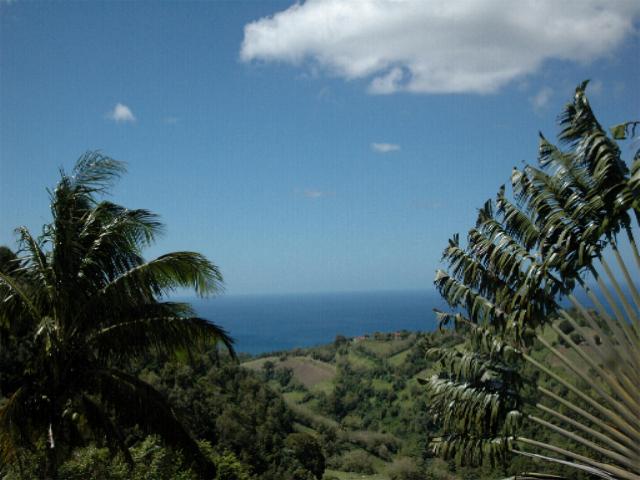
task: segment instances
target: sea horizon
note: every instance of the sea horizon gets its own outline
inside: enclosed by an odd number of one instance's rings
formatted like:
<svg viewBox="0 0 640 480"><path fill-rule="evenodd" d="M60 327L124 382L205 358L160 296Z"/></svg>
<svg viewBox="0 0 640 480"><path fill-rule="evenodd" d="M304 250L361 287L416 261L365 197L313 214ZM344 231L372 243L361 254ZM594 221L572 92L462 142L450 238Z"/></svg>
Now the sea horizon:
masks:
<svg viewBox="0 0 640 480"><path fill-rule="evenodd" d="M350 337L378 332L392 332L401 330L416 331L433 331L437 326L433 308L446 308L446 304L435 290L379 290L361 291L246 294L226 294L206 299L198 298L183 298L192 304L198 314L224 328L234 339L237 352L255 355L298 348L306 348L331 342L338 334Z"/></svg>

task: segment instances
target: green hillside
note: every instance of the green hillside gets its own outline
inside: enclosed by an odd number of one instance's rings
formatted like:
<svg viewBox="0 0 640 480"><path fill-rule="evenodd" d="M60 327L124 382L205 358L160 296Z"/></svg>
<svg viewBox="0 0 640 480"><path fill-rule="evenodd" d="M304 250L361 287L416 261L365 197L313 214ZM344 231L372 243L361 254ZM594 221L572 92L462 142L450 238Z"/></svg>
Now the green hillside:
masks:
<svg viewBox="0 0 640 480"><path fill-rule="evenodd" d="M271 388L282 396L294 417L293 427L296 431L313 435L324 448L327 466L325 479L370 479L411 478L406 476L398 476L395 472L408 472L441 471L441 478L447 478L446 466L428 457L426 448L430 427L425 411L423 390L416 379L431 374L432 365L425 355L426 348L437 345L460 343L462 339L449 333L420 334L407 332L377 334L351 338L337 336L333 343L311 348L266 355L246 361L242 366L261 375Z"/></svg>

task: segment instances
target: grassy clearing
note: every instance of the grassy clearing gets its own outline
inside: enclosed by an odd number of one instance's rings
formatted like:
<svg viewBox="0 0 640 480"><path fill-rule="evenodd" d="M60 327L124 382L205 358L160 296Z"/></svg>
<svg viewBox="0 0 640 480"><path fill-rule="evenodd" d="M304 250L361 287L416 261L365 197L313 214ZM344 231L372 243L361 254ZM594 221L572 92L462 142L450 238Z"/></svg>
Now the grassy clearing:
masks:
<svg viewBox="0 0 640 480"><path fill-rule="evenodd" d="M410 347L413 343L415 339L413 335L405 339L385 340L379 340L371 339L359 342L358 345L375 355L382 358L388 358Z"/></svg>
<svg viewBox="0 0 640 480"><path fill-rule="evenodd" d="M298 422L304 425L312 428L316 428L321 425L338 429L340 425L336 421L328 417L318 414L306 405L302 405L297 403L292 400L288 400L285 398L286 403L293 413Z"/></svg>
<svg viewBox="0 0 640 480"><path fill-rule="evenodd" d="M344 438L355 445L357 445L367 451L373 451L377 446L384 445L390 448L397 448L401 445L401 440L392 434L376 432L367 430L360 430L356 431L344 432ZM384 466L384 462L375 457L376 467L380 467Z"/></svg>
<svg viewBox="0 0 640 480"><path fill-rule="evenodd" d="M392 366L397 367L403 364L408 356L411 352L411 348L408 348L392 356L388 359L389 362Z"/></svg>
<svg viewBox="0 0 640 480"><path fill-rule="evenodd" d="M308 388L323 382L332 381L336 374L336 370L335 366L325 362L318 361L308 357L291 357L281 362L282 366L292 368L295 378Z"/></svg>
<svg viewBox="0 0 640 480"><path fill-rule="evenodd" d="M332 380L329 380L317 383L310 388L308 389L313 393L322 393L329 394L333 391L334 385Z"/></svg>
<svg viewBox="0 0 640 480"><path fill-rule="evenodd" d="M334 470L326 470L323 478L327 479L332 478L336 478L339 480L387 480L390 478L387 476L382 474L366 475L358 473L346 472L342 472Z"/></svg>
<svg viewBox="0 0 640 480"><path fill-rule="evenodd" d="M346 360L350 365L353 370L360 371L368 371L374 369L376 365L375 361L360 354L350 349L346 356L342 355L338 357L338 362Z"/></svg>
<svg viewBox="0 0 640 480"><path fill-rule="evenodd" d="M336 374L336 367L331 364L303 356L290 356L282 361L277 357L266 357L243 363L244 367L256 371L260 371L263 367L265 362L269 361L273 362L275 368L291 368L293 372L294 378L308 388L324 382L331 382Z"/></svg>
<svg viewBox="0 0 640 480"><path fill-rule="evenodd" d="M265 362L270 361L277 365L279 361L278 357L273 356L271 357L264 357L242 363L243 367L256 371L258 371L262 369Z"/></svg>

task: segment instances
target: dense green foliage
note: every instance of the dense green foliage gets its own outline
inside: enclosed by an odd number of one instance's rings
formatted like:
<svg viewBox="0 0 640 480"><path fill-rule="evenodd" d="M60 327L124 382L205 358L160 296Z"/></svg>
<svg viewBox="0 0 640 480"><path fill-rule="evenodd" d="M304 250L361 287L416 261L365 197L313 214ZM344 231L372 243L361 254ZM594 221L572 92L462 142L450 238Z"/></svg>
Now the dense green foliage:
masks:
<svg viewBox="0 0 640 480"><path fill-rule="evenodd" d="M288 448L289 435L294 433L292 415L281 397L265 385L261 377L244 368L227 358L204 354L186 364L177 362L146 361L136 368L137 374L167 396L172 405L176 408L184 422L197 438L209 441L220 455L226 452L233 453L258 479L306 479L309 473L317 470L317 466L301 462L299 452L294 448ZM317 458L316 463L321 463L319 457L323 458L320 446L308 447Z"/></svg>
<svg viewBox="0 0 640 480"><path fill-rule="evenodd" d="M92 446L75 449L70 458L60 466L57 477L61 480L146 480L151 478L158 480L196 480L201 478L181 453L168 447L157 436L148 436L130 447L131 463L121 454L114 455L109 449ZM233 453L227 452L218 455L207 442L199 442L200 447L217 467L217 480L251 480L248 467L242 464ZM22 451L17 464L6 470L4 479L9 480L40 479L44 468L42 461L44 456L42 452Z"/></svg>
<svg viewBox="0 0 640 480"><path fill-rule="evenodd" d="M253 480L257 479L310 480L321 477L324 470L324 452L315 437L308 438L294 431L292 414L279 394L267 386L260 375L241 367L229 357L213 351L195 355L186 363L162 356L154 355L136 360L127 368L127 372L152 386L169 402L184 426L198 439L200 448L216 466L218 480ZM133 460L131 467L124 456L92 442L86 447L72 449L69 460L61 464L58 474L59 479L99 478L154 478L171 480L204 478L180 451L170 447L158 437L146 435L142 429L135 427L122 429ZM41 478L45 468L45 446L42 442L35 450L21 450L16 461L7 470L7 480Z"/></svg>

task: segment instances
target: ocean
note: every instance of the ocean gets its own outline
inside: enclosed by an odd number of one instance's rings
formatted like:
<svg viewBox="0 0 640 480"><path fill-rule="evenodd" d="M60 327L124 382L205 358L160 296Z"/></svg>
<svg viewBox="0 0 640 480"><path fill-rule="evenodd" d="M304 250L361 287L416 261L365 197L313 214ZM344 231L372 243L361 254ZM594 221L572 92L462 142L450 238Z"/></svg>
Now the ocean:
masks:
<svg viewBox="0 0 640 480"><path fill-rule="evenodd" d="M436 291L386 291L372 292L265 295L223 295L210 299L190 299L192 304L200 316L212 321L226 329L235 340L237 352L254 354L308 347L331 342L337 335L354 336L377 332L392 332L404 329L412 331L433 331L437 326L432 308L446 309L446 305Z"/></svg>

